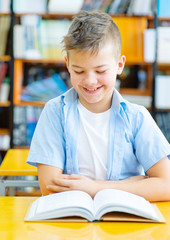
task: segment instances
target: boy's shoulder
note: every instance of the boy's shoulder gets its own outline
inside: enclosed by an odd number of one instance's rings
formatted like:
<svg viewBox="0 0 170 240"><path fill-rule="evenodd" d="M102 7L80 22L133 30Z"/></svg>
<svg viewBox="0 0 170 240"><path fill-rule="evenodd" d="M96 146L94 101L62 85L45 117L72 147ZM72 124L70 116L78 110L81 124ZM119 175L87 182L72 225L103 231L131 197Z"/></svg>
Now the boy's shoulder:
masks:
<svg viewBox="0 0 170 240"><path fill-rule="evenodd" d="M74 88L72 88L70 89L61 95L54 98L50 100L46 103L46 106L51 107L56 107L54 108L61 106L61 107L67 104L71 104L76 101L77 97L77 93Z"/></svg>
<svg viewBox="0 0 170 240"><path fill-rule="evenodd" d="M144 106L140 105L130 102L123 97L118 91L115 91L115 95L113 99L114 102L113 107L117 108L120 112L120 109L125 112L125 113L129 115L134 116L138 115L139 113L144 114L148 111Z"/></svg>

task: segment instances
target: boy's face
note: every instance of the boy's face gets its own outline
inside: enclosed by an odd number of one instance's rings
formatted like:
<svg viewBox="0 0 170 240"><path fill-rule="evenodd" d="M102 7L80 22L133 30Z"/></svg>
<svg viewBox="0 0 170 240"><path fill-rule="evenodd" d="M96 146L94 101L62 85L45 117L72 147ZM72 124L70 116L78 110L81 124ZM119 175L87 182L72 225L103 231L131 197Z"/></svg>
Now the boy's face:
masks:
<svg viewBox="0 0 170 240"><path fill-rule="evenodd" d="M92 54L91 52L84 50L80 51L74 50L69 50L69 59L65 58L68 70L70 74L70 78L72 85L78 93L79 99L82 105L92 112L98 113L103 112L107 110L111 107L112 97L116 79L117 74L121 74L124 66L125 60L125 56L121 56L118 62L115 60L113 47L109 41L108 43L103 46L97 54Z"/></svg>

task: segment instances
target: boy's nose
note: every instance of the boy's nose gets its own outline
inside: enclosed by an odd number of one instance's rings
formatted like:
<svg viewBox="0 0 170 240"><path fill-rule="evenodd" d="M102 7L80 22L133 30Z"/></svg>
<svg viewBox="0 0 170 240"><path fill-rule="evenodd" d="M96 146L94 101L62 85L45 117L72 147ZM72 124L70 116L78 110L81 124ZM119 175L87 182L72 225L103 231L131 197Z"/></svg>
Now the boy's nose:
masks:
<svg viewBox="0 0 170 240"><path fill-rule="evenodd" d="M84 77L84 82L88 84L92 84L90 85L95 84L98 82L98 81L96 77L96 75L91 73L92 74L86 74L85 79Z"/></svg>

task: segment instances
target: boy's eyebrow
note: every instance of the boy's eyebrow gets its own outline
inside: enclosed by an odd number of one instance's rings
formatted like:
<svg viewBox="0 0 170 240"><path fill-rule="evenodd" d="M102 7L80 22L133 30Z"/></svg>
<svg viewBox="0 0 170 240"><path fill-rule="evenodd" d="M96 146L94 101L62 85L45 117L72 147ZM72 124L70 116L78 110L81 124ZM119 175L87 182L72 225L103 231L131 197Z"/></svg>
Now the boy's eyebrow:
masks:
<svg viewBox="0 0 170 240"><path fill-rule="evenodd" d="M101 64L103 65L94 66L94 68L98 68L105 67L108 65L106 64ZM72 63L72 67L80 68L84 68L83 67L73 64Z"/></svg>

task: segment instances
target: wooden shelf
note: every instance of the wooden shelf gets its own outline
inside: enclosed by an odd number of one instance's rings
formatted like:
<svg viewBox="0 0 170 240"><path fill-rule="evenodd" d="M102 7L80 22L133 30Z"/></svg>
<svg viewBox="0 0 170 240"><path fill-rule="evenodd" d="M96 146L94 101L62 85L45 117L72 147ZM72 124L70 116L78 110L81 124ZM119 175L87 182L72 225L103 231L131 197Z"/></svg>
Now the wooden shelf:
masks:
<svg viewBox="0 0 170 240"><path fill-rule="evenodd" d="M0 130L0 136L7 135L9 135L9 129L5 129L3 128L1 129Z"/></svg>
<svg viewBox="0 0 170 240"><path fill-rule="evenodd" d="M0 102L0 107L9 107L10 105L10 101L5 101L7 102Z"/></svg>
<svg viewBox="0 0 170 240"><path fill-rule="evenodd" d="M11 59L11 57L7 55L3 55L5 56L0 56L0 61L7 62L9 62Z"/></svg>
<svg viewBox="0 0 170 240"><path fill-rule="evenodd" d="M62 13L64 14L60 13L62 14L52 13L41 13L43 14L37 13L16 13L15 16L17 17L21 17L27 15L37 15L42 17L43 18L49 18L47 19L54 18L58 18L58 19L62 18L73 19L71 18L75 15L73 14L68 14Z"/></svg>
<svg viewBox="0 0 170 240"><path fill-rule="evenodd" d="M44 106L46 102L40 102L26 101L18 101L20 100L14 102L15 107L16 106L30 106L39 107L43 107Z"/></svg>
<svg viewBox="0 0 170 240"><path fill-rule="evenodd" d="M28 63L35 64L33 63L51 64L55 64L59 66L61 65L62 66L66 66L65 61L61 59L62 60L54 59L26 59L24 58L20 59L16 58L18 59L14 59L20 61L24 63ZM141 62L127 61L125 65L137 65L152 66L153 63L152 62L148 62L142 61L144 62L139 61Z"/></svg>
<svg viewBox="0 0 170 240"><path fill-rule="evenodd" d="M158 20L161 21L170 21L170 16L168 17L158 17Z"/></svg>
<svg viewBox="0 0 170 240"><path fill-rule="evenodd" d="M7 16L12 14L10 12L6 13L4 12L0 12L0 16L2 16L6 15Z"/></svg>
<svg viewBox="0 0 170 240"><path fill-rule="evenodd" d="M121 90L120 88L120 93L126 95L135 95L146 96L150 96L151 94L149 90L148 89L144 90L131 88L122 88Z"/></svg>
<svg viewBox="0 0 170 240"><path fill-rule="evenodd" d="M170 112L170 109L162 109L156 108L156 111L159 112L163 111L164 112Z"/></svg>
<svg viewBox="0 0 170 240"><path fill-rule="evenodd" d="M59 66L62 65L60 66L65 66L65 62L64 60L52 59L16 59L14 60L20 61L24 63L29 63L33 64L36 63L40 63L45 64L43 63L48 64L55 64Z"/></svg>
<svg viewBox="0 0 170 240"><path fill-rule="evenodd" d="M170 67L170 62L164 62L166 63L160 62L162 63L158 62L157 61L157 66L160 67Z"/></svg>
<svg viewBox="0 0 170 240"><path fill-rule="evenodd" d="M30 146L25 146L17 145L19 146L15 146L12 148L17 149L30 149Z"/></svg>
<svg viewBox="0 0 170 240"><path fill-rule="evenodd" d="M62 13L35 13L31 12L33 13L28 13L24 12L26 13L16 13L15 15L16 17L20 17L26 15L36 15L40 16L44 18L65 18L72 19L72 17L76 14L74 13L70 14ZM109 14L113 17L118 17L122 18L120 17L133 18L146 18L148 20L153 20L154 18L154 16L152 15L136 15L130 14L132 15L124 14L113 14L115 15Z"/></svg>

